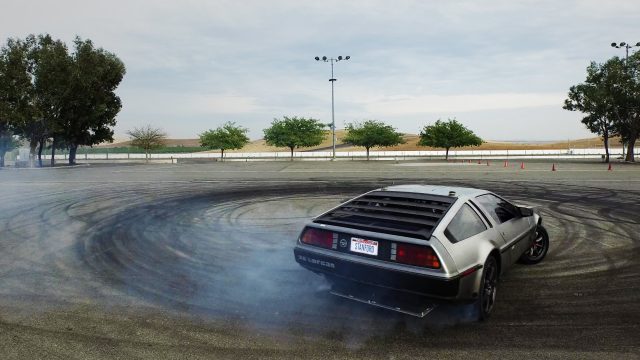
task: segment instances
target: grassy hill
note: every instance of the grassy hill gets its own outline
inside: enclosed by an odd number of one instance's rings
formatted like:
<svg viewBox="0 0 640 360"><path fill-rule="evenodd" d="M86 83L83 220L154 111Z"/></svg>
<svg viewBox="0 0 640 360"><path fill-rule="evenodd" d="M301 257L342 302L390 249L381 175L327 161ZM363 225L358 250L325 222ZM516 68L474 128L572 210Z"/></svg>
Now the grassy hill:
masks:
<svg viewBox="0 0 640 360"><path fill-rule="evenodd" d="M507 150L554 149L581 148L599 148L603 147L603 141L599 138L589 138L585 139L570 140L559 142L512 142L488 141L478 147L464 147L456 150ZM418 146L419 135L414 134L404 134L405 143L394 147L376 148L371 150L403 151L424 150L437 150L433 148ZM262 152L289 151L289 148L278 148L267 145L263 138L249 142L243 149L230 152ZM167 139L166 143L166 147L183 147L195 150L199 147L199 139ZM365 149L361 147L354 147L343 143L342 140L346 134L346 130L338 130L336 133L336 146L339 151L361 151ZM330 132L327 131L327 135L322 143L315 147L298 149L301 151L327 151L331 149L332 145ZM100 145L96 148L122 148L130 146L130 141L126 141L117 143ZM610 146L621 146L619 138L610 139Z"/></svg>

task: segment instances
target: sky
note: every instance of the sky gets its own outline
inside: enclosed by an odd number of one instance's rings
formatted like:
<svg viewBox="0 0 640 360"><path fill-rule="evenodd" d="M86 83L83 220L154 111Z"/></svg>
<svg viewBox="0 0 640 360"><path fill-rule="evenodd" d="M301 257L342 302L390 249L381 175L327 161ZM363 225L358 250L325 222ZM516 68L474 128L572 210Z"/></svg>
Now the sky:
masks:
<svg viewBox="0 0 640 360"><path fill-rule="evenodd" d="M331 123L331 64L313 60L317 56L337 57L350 55L351 60L335 63L335 119L338 130L346 124L375 118L393 126L402 132L417 134L425 126L439 119L455 118L485 140L511 140L548 141L593 137L580 122L581 114L561 109L569 87L583 81L590 61L602 62L613 56L624 56L624 50L612 48L609 43L625 41L634 44L640 40L640 0L480 1L393 0L337 1L276 0L144 1L0 0L0 41L45 32L70 44L75 36L91 39L94 44L118 55L128 70L117 92L124 104L115 129L117 139L126 139L126 131L149 124L164 130L172 138L196 138L198 134L231 121L248 128L251 139L258 139L274 119L289 116L310 117Z"/></svg>

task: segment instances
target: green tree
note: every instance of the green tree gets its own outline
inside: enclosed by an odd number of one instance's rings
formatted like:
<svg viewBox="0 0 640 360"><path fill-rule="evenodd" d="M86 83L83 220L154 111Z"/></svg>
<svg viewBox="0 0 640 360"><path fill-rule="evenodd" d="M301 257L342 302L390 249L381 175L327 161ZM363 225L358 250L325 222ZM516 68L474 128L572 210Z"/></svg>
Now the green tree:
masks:
<svg viewBox="0 0 640 360"><path fill-rule="evenodd" d="M201 148L202 147L212 150L217 149L221 150L221 159L223 159L225 150L241 149L243 147L249 142L249 138L247 136L248 129L237 125L233 122L228 122L223 125L213 130L211 129L199 135Z"/></svg>
<svg viewBox="0 0 640 360"><path fill-rule="evenodd" d="M609 137L619 135L618 124L615 120L617 116L616 106L620 99L617 95L615 87L619 82L621 73L622 65L619 59L615 58L608 61L604 64L598 64L593 61L587 69L587 77L585 83L580 84L570 87L568 95L563 107L564 109L572 111L579 111L585 114L581 122L592 132L602 137L604 144L606 156L605 158L606 162L610 162L609 145Z"/></svg>
<svg viewBox="0 0 640 360"><path fill-rule="evenodd" d="M27 125L33 119L33 85L31 76L29 72L31 65L29 58L29 54L31 46L27 41L9 39L6 45L0 49L0 136L3 140L5 152L13 143L13 134L25 136ZM35 138L24 137L29 139L33 155L37 142Z"/></svg>
<svg viewBox="0 0 640 360"><path fill-rule="evenodd" d="M40 126L38 156L39 165L42 166L42 150L51 138L51 167L55 162L55 150L60 147L60 141L64 141L62 133L65 121L64 108L67 104L71 91L70 85L72 74L72 59L68 52L66 44L59 40L54 40L48 35L40 35L37 41L37 46L32 56L35 58L34 77L35 104Z"/></svg>
<svg viewBox="0 0 640 360"><path fill-rule="evenodd" d="M270 127L264 130L264 139L268 145L279 147L289 147L291 154L291 160L293 160L293 152L295 148L317 146L324 140L325 136L324 129L325 125L318 120L310 118L308 119L300 117L288 117L284 116L283 119L274 119Z"/></svg>
<svg viewBox="0 0 640 360"><path fill-rule="evenodd" d="M150 152L155 149L162 147L165 143L166 139L166 134L162 130L158 128L154 128L149 125L147 125L140 128L134 128L126 133L130 136L131 142L131 146L140 148L145 151L145 160L148 162Z"/></svg>
<svg viewBox="0 0 640 360"><path fill-rule="evenodd" d="M587 76L585 82L571 87L564 105L565 110L580 111L586 115L582 120L589 130L602 136L606 147L608 147L608 136L619 135L626 146L626 161L635 161L634 155L635 143L640 136L640 53L636 52L626 60L614 57L601 64L592 62L587 69ZM608 149L606 151L608 159Z"/></svg>
<svg viewBox="0 0 640 360"><path fill-rule="evenodd" d="M72 74L70 78L63 108L63 124L58 132L69 149L69 164L75 164L77 150L79 146L92 146L100 143L113 141L113 128L116 124L116 117L122 106L120 98L114 92L122 80L126 72L124 64L115 55L100 48L95 48L91 40L83 40L77 37L74 42L75 50L71 57L72 61L71 68Z"/></svg>
<svg viewBox="0 0 640 360"><path fill-rule="evenodd" d="M7 63L5 81L0 75L0 117L4 116L1 103L9 104L13 132L28 140L32 156L37 150L40 167L42 150L50 141L53 154L57 148L69 148L70 152L69 163L74 164L77 147L83 145L91 146L98 143L112 140L115 117L121 107L120 99L113 92L124 76L124 65L116 56L101 49L96 49L90 40L82 40L76 37L74 54L70 54L65 44L59 40L55 40L49 35L30 35L24 40L10 38L0 52L0 63ZM4 91L7 83L11 84L8 91Z"/></svg>
<svg viewBox="0 0 640 360"><path fill-rule="evenodd" d="M612 95L613 103L612 110L614 114L614 121L622 139L627 148L625 161L634 162L635 143L640 137L640 53L636 52L629 57L627 62L615 57L605 64L613 63L611 71L613 83L610 88Z"/></svg>
<svg viewBox="0 0 640 360"><path fill-rule="evenodd" d="M449 119L445 122L439 119L432 125L428 125L424 127L420 134L420 139L417 145L441 148L446 148L446 159L448 159L449 150L452 148L467 146L480 146L484 141L470 130L465 127L455 119Z"/></svg>
<svg viewBox="0 0 640 360"><path fill-rule="evenodd" d="M352 144L352 145L365 147L367 156L367 160L369 160L370 147L379 146L385 147L397 145L405 142L401 133L397 132L393 127L377 120L367 120L362 123L351 123L346 125L347 134L343 140L346 143Z"/></svg>

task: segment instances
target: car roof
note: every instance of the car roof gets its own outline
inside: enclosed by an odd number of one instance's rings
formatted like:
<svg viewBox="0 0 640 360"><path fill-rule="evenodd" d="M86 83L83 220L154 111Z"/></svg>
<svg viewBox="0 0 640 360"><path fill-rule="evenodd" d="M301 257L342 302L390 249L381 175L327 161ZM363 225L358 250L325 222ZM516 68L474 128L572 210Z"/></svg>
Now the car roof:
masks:
<svg viewBox="0 0 640 360"><path fill-rule="evenodd" d="M389 191L413 193L430 194L444 196L451 196L451 192L456 193L453 196L471 198L488 193L490 191L474 188L453 186L433 185L411 184L405 185L397 185L381 188L380 191Z"/></svg>

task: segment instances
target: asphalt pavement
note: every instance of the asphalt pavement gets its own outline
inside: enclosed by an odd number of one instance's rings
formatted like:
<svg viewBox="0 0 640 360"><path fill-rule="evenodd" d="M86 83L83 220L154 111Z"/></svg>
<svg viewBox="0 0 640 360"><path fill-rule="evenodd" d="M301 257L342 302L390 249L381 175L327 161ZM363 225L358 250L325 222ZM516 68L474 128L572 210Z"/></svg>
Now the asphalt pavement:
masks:
<svg viewBox="0 0 640 360"><path fill-rule="evenodd" d="M0 359L197 358L308 358L312 359L373 358L397 359L412 358L640 358L640 165L615 164L610 172L605 164L592 162L458 163L407 161L287 161L283 162L234 162L203 164L95 165L70 168L0 170ZM500 281L494 315L486 322L477 323L471 306L442 304L422 319L356 303L330 295L327 281L295 264L292 251L296 237L306 221L344 199L386 185L413 183L482 187L520 203L534 206L542 215L551 239L551 248L544 262L533 266L517 265Z"/></svg>

